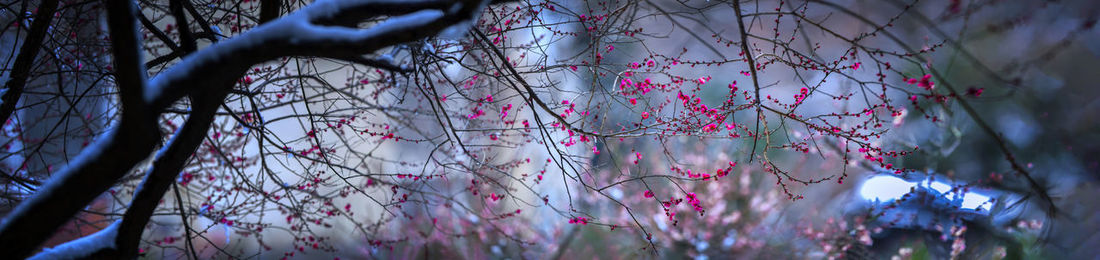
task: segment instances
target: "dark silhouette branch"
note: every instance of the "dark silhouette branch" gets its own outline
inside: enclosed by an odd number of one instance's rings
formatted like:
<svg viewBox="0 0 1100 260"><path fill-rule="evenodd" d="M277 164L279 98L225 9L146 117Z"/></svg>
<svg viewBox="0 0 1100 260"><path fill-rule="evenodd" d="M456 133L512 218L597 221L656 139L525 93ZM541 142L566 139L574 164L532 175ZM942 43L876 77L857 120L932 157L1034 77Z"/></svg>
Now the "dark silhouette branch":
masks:
<svg viewBox="0 0 1100 260"><path fill-rule="evenodd" d="M68 165L55 175L30 198L17 206L13 212L6 217L0 227L0 254L12 258L25 258L69 219L110 187L150 153L160 138L152 117L148 117L142 100L144 85L144 68L140 62L140 51L137 33L136 6L132 1L108 1L106 5L115 67L115 81L118 87L122 109L122 119L112 129L98 138L95 143L86 148Z"/></svg>
<svg viewBox="0 0 1100 260"><path fill-rule="evenodd" d="M131 204L127 209L121 221L116 239L117 256L128 259L136 257L142 232L158 205L163 196L175 181L176 177L197 148L202 142L213 121L215 113L225 96L225 92L209 93L203 96L191 99L193 111L184 124L176 133L166 148L159 153L145 179L139 187ZM226 85L232 86L233 82L228 81Z"/></svg>
<svg viewBox="0 0 1100 260"><path fill-rule="evenodd" d="M762 113L760 94L760 88L755 61L750 49L748 42L748 33L744 25L742 10L740 5L740 1L734 0L733 3L737 20L741 41L740 43L743 54L749 66L755 95L756 119L756 125L753 134L753 141L752 152L750 153L749 162L751 162L754 157L760 133L760 121L764 121Z"/></svg>
<svg viewBox="0 0 1100 260"><path fill-rule="evenodd" d="M195 37L192 32L188 22L186 16L183 6L182 0L169 0L169 9L177 25L177 28L179 32L180 42L180 48L185 54L189 54L197 50L197 45Z"/></svg>
<svg viewBox="0 0 1100 260"><path fill-rule="evenodd" d="M28 200L19 205L0 227L0 252L9 257L20 258L28 256L59 227L148 156L161 138L156 124L158 116L179 99L189 96L196 101L186 126L176 135L163 153L159 155L122 220L93 239L114 236L112 247L96 250L64 245L47 253L75 254L84 256L129 258L135 256L141 234L156 205L209 128L218 105L237 80L252 65L283 56L341 57L371 53L385 47L434 36L447 28L471 19L484 6L482 1L468 0L449 3L438 9L378 9L369 7L401 5L404 1L327 1L315 3L291 15L263 25L251 31L194 53L155 77L146 90L137 32L137 11L132 1L107 1L109 27L122 111L121 119L110 131L99 138ZM314 22L339 17L345 21L359 21L381 15L393 16L386 21L367 29L318 26ZM85 250L81 252L62 252L66 250ZM411 6L424 6L414 2Z"/></svg>
<svg viewBox="0 0 1100 260"><path fill-rule="evenodd" d="M22 95L31 71L48 29L51 23L58 6L58 0L43 0L38 7L38 10L23 43L20 47L19 53L12 67L10 77L4 87L6 91L2 97L2 104L0 104L0 124L6 123L16 108L18 102Z"/></svg>
<svg viewBox="0 0 1100 260"><path fill-rule="evenodd" d="M260 18L259 23L263 24L278 18L281 10L282 0L261 0L260 11Z"/></svg>

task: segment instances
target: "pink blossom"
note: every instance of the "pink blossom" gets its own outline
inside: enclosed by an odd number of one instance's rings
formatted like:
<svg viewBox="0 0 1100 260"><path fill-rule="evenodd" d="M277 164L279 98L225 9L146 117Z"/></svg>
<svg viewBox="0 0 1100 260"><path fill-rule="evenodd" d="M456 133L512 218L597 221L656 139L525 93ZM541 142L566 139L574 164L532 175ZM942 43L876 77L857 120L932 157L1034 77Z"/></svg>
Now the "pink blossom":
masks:
<svg viewBox="0 0 1100 260"><path fill-rule="evenodd" d="M930 74L925 74L918 83L918 86L925 89L930 90L934 88L934 84L935 83L930 80L931 76Z"/></svg>

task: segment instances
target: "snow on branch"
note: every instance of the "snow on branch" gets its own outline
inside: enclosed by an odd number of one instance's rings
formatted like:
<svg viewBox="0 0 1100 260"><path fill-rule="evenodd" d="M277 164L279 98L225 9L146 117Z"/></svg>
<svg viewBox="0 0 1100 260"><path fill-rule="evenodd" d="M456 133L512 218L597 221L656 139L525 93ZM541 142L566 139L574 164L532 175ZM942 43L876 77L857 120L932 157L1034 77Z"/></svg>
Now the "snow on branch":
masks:
<svg viewBox="0 0 1100 260"><path fill-rule="evenodd" d="M106 249L115 249L115 242L121 221L116 221L106 228L87 236L50 248L43 249L41 253L35 255L28 259L35 260L58 259L77 259L88 258L92 256L91 254Z"/></svg>
<svg viewBox="0 0 1100 260"><path fill-rule="evenodd" d="M114 1L109 14L112 18L111 35L115 40L114 56L128 66L116 66L120 71L119 81L124 110L118 123L80 154L33 197L24 202L0 224L0 240L4 245L0 251L6 256L19 258L27 256L63 223L137 164L149 156L159 136L154 136L157 115L184 96L203 96L219 102L248 68L255 64L285 56L347 57L367 54L389 46L435 36L446 29L473 19L485 6L486 0L432 1L346 1L322 0L280 19L262 25L248 32L215 44L184 57L182 61L157 75L146 84L140 64L133 53L141 50L140 43L124 41L132 37L116 37L120 35L137 36L132 1ZM135 234L118 234L118 230L141 233L149 218L126 221L129 214L109 229L59 246L40 255L45 258L67 258L105 253L131 257L135 252L116 252L136 248L137 239L121 239ZM138 190L151 189L157 191L147 197L160 198L166 190L161 187L175 178L153 177L155 171L150 171ZM185 144L182 152L171 153L168 161L184 161L197 145ZM364 30L350 26L377 16L391 17ZM195 109L190 117L210 121L216 109ZM180 134L176 138L188 139L204 135L210 124L197 123L203 129Z"/></svg>
<svg viewBox="0 0 1100 260"><path fill-rule="evenodd" d="M32 196L18 205L0 224L0 255L13 258L23 258L31 253L63 224L102 193L106 191L150 153L160 138L155 121L149 115L141 98L145 79L145 70L141 65L139 52L141 44L138 40L135 3L131 1L109 1L106 6L112 42L113 60L115 64L115 78L123 108L122 118L93 143L87 147L64 168L56 174Z"/></svg>
<svg viewBox="0 0 1100 260"><path fill-rule="evenodd" d="M263 25L243 34L215 44L183 59L180 63L158 74L150 83L144 97L154 111L161 111L173 102L194 91L196 86L210 86L219 84L202 84L227 78L210 77L196 78L189 75L235 75L223 71L244 71L251 65L284 56L313 56L331 58L343 58L369 53L385 47L436 35L453 25L473 19L475 11L479 13L485 1L470 0L454 2L426 1L361 1L319 1L287 16ZM367 29L351 28L339 24L353 24L380 15L397 15ZM417 10L413 8L440 8Z"/></svg>

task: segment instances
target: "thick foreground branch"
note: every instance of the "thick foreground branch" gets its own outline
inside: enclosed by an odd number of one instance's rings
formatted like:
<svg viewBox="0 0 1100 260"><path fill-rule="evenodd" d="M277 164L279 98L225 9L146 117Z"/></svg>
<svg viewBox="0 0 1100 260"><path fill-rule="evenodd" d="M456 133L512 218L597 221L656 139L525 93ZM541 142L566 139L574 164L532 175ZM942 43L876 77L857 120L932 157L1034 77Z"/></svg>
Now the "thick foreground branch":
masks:
<svg viewBox="0 0 1100 260"><path fill-rule="evenodd" d="M86 148L63 169L57 173L30 198L20 204L0 224L0 255L12 258L23 258L30 254L44 241L54 234L56 230L79 211L112 186L138 163L148 156L160 138L155 122L144 110L144 105L140 98L144 89L144 68L140 61L136 22L136 6L131 1L108 1L107 7L115 71L115 81L119 90L122 107L122 118L105 134L100 135L93 144Z"/></svg>
<svg viewBox="0 0 1100 260"><path fill-rule="evenodd" d="M153 165L135 193L133 200L121 219L107 228L89 236L103 241L89 242L78 240L69 243L88 243L83 246L62 245L45 251L33 257L39 259L80 258L118 259L131 259L137 257L140 239L144 229L164 195L174 182L176 177L193 153L202 142L213 121L215 113L225 96L225 90L193 99L192 113L166 146L157 154ZM226 85L232 86L232 81Z"/></svg>
<svg viewBox="0 0 1100 260"><path fill-rule="evenodd" d="M370 53L386 47L434 36L456 25L469 25L472 18L483 9L487 0L435 1L319 1L288 16L266 23L247 33L219 42L185 57L182 61L159 74L144 88L144 69L140 61L134 5L132 1L107 1L117 81L123 110L120 121L82 152L30 199L20 204L0 225L0 254L14 258L25 258L62 225L150 154L160 139L156 118L171 105L187 95L196 101L185 127L195 125L177 133L169 145L158 157L123 218L104 231L59 246L43 254L45 258L84 256L131 258L135 256L141 234L158 202L202 139L213 119L217 106L237 80L252 65L285 56L341 57ZM381 15L393 16L369 29L354 28L343 22L363 20ZM336 25L323 23L341 21Z"/></svg>

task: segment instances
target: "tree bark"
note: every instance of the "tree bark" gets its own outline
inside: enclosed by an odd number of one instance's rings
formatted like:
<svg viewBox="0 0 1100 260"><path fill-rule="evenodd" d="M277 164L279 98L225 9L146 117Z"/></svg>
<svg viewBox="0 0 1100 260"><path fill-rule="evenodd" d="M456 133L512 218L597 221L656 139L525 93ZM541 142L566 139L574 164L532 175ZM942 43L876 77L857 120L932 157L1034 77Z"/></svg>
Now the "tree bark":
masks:
<svg viewBox="0 0 1100 260"><path fill-rule="evenodd" d="M281 10L282 0L261 0L260 13L260 18L259 23L263 24L278 18Z"/></svg>
<svg viewBox="0 0 1100 260"><path fill-rule="evenodd" d="M181 129L150 172L120 224L113 248L81 248L83 255L131 257L135 255L142 231L156 205L173 181L180 168L201 141L211 123L216 107L238 79L251 65L284 56L344 57L369 53L385 47L433 36L449 27L469 19L484 6L480 0L412 2L394 1L327 1L315 3L293 15L263 25L249 32L211 46L186 57L179 63L158 75L146 88L138 41L135 4L131 1L107 0L108 18L122 110L121 120L113 129L99 138L45 185L30 199L22 203L0 225L0 253L6 257L23 258L32 252L61 225L149 155L160 139L156 117L172 104L187 95L199 101L187 122L195 128ZM390 15L389 24L366 29L350 28L335 28L310 24L336 19L342 21L362 20L380 15ZM399 16L426 9L434 10L439 16ZM303 30L315 30L319 34L295 35Z"/></svg>
<svg viewBox="0 0 1100 260"><path fill-rule="evenodd" d="M142 98L145 71L140 61L140 49L136 32L135 7L132 1L107 1L107 8L116 78L122 105L122 119L111 131L101 136L60 172L56 174L29 199L20 204L0 225L0 255L15 258L23 258L27 256L81 209L113 185L151 152L160 136L152 118L146 116Z"/></svg>
<svg viewBox="0 0 1100 260"><path fill-rule="evenodd" d="M137 257L140 239L144 229L164 195L174 182L177 176L196 149L201 144L213 121L215 113L225 97L225 90L192 98L192 113L167 146L157 156L151 169L135 194L134 198L123 217L115 240L116 248L119 258L128 259ZM233 82L226 84L232 86Z"/></svg>
<svg viewBox="0 0 1100 260"><path fill-rule="evenodd" d="M38 10L32 23L29 32L20 48L19 53L12 67L11 76L5 84L6 93L2 97L2 104L0 104L0 125L5 124L13 113L23 92L36 58L58 6L58 0L45 0L38 6Z"/></svg>

